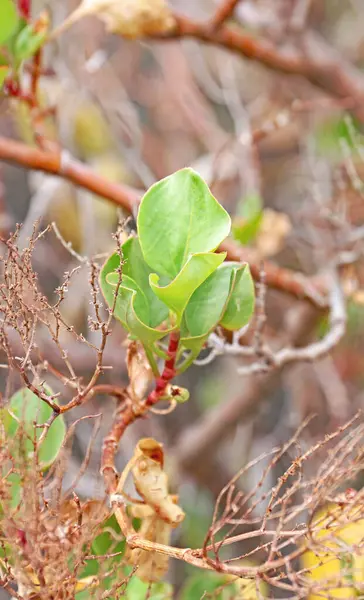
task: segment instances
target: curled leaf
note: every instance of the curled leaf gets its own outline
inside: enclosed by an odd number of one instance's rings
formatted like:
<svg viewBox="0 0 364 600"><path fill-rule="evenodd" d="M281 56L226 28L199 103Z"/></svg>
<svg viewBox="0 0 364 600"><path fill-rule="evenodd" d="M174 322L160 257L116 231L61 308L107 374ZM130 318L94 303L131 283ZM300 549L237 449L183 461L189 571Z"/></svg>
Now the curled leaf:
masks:
<svg viewBox="0 0 364 600"><path fill-rule="evenodd" d="M190 397L190 394L188 390L179 386L175 385L170 385L167 387L167 391L168 399L173 400L178 403L180 404L184 403L188 401Z"/></svg>
<svg viewBox="0 0 364 600"><path fill-rule="evenodd" d="M164 461L163 445L152 438L145 438L140 440L136 448L135 455L135 461L132 470L135 488L148 506L152 507L160 519L168 523L173 527L178 526L184 518L185 514L181 508L171 500L171 496L168 493L168 479L167 475L163 469Z"/></svg>
<svg viewBox="0 0 364 600"><path fill-rule="evenodd" d="M125 37L133 39L149 35L165 33L171 30L175 27L175 20L168 6L166 0L83 0L79 7L74 11L55 33L59 33L70 26L78 20L86 16L94 15L101 19L106 25L107 31L119 34Z"/></svg>
<svg viewBox="0 0 364 600"><path fill-rule="evenodd" d="M143 399L149 385L153 379L153 372L142 348L141 345L136 342L130 342L128 346L127 357L127 366L130 383L128 388L129 394L133 401L139 401Z"/></svg>

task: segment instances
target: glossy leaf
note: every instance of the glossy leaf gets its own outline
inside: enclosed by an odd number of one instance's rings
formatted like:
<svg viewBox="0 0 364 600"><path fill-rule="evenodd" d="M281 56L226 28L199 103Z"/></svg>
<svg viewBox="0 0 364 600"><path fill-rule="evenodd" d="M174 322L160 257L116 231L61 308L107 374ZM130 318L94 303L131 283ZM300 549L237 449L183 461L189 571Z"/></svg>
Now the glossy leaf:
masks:
<svg viewBox="0 0 364 600"><path fill-rule="evenodd" d="M217 268L224 260L226 253L215 254L210 252L205 254L195 254L191 256L178 275L169 285L162 287L158 287L159 277L153 273L150 277L150 285L153 291L159 299L163 301L177 316L177 325L181 322L182 315L190 298L194 292Z"/></svg>
<svg viewBox="0 0 364 600"><path fill-rule="evenodd" d="M25 450L26 454L29 458L33 455L34 448L32 440L34 439L34 422L41 424L45 423L50 417L52 413L52 408L27 388L23 388L13 395L4 413L4 426L6 435L12 437L16 435L21 426L24 433L21 442L22 446ZM63 416L59 415L49 429L46 436L39 449L39 461L43 469L47 468L54 462L61 448L66 432L66 427ZM36 437L39 438L43 430L39 427L36 431ZM44 386L45 390L48 395L52 395L52 391L48 387Z"/></svg>
<svg viewBox="0 0 364 600"><path fill-rule="evenodd" d="M130 333L142 341L145 345L150 345L167 334L150 326L150 307L145 294L135 281L126 275L123 275L121 284L119 287L117 300L115 306L114 315ZM121 263L118 254L113 254L106 262L101 270L100 279L100 288L110 308L114 305L114 296L119 280L119 275L116 271Z"/></svg>
<svg viewBox="0 0 364 600"><path fill-rule="evenodd" d="M19 19L16 9L15 4L13 0L0 0L0 45L6 43L16 29Z"/></svg>
<svg viewBox="0 0 364 600"><path fill-rule="evenodd" d="M151 327L155 327L159 325L168 318L169 311L165 304L158 299L151 289L149 281L149 277L152 272L150 268L144 259L140 246L139 240L132 237L125 242L122 247L123 255L125 262L123 269L123 273L133 279L138 285L143 292L147 300L149 308L149 323ZM160 279L165 284L169 283L164 276Z"/></svg>
<svg viewBox="0 0 364 600"><path fill-rule="evenodd" d="M197 337L203 335L207 335L216 327L223 315L231 292L232 281L236 276L236 266L232 263L227 263L222 265L213 273L209 276L206 280L193 294L187 306L185 313L185 323L190 337Z"/></svg>
<svg viewBox="0 0 364 600"><path fill-rule="evenodd" d="M236 330L246 326L253 314L255 302L255 294L254 283L251 274L250 269L248 265L239 265L236 263L237 270L236 279L234 286L225 311L220 323L225 329L232 330Z"/></svg>
<svg viewBox="0 0 364 600"><path fill-rule="evenodd" d="M204 180L194 171L188 168L179 171L153 185L144 196L140 206L137 223L141 247L145 260L155 272L162 274L174 279L193 253L206 253L214 250L230 232L230 218L228 214L213 196Z"/></svg>

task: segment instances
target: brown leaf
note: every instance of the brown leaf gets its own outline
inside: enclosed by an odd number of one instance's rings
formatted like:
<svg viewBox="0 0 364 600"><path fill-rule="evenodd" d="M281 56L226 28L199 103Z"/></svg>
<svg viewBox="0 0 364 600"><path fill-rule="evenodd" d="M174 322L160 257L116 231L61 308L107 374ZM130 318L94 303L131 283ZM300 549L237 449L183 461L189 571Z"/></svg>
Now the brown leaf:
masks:
<svg viewBox="0 0 364 600"><path fill-rule="evenodd" d="M94 15L101 19L106 25L107 31L119 34L125 37L133 39L154 34L166 33L175 27L175 20L168 6L166 0L84 0L80 5L60 27L54 33L58 34L81 18L90 15Z"/></svg>
<svg viewBox="0 0 364 600"><path fill-rule="evenodd" d="M135 548L126 552L126 559L129 564L133 566L138 565L137 576L142 580L148 583L160 581L164 577L168 570L169 559L167 555ZM143 539L162 544L169 545L170 541L172 526L159 518L155 511L149 505L133 505L130 510L131 516L142 520L141 526L137 534ZM175 496L170 496L171 502L177 502L178 498Z"/></svg>
<svg viewBox="0 0 364 600"><path fill-rule="evenodd" d="M140 495L147 504L152 507L159 517L164 521L175 527L183 520L185 515L182 509L173 501L173 496L168 495L168 478L163 469L164 457L163 446L155 440L151 438L140 439L135 452L136 458L132 471L135 487Z"/></svg>
<svg viewBox="0 0 364 600"><path fill-rule="evenodd" d="M128 389L129 394L133 402L137 403L142 400L146 393L149 385L153 379L153 374L149 363L141 346L136 342L133 341L129 343L127 353L127 366L130 383Z"/></svg>

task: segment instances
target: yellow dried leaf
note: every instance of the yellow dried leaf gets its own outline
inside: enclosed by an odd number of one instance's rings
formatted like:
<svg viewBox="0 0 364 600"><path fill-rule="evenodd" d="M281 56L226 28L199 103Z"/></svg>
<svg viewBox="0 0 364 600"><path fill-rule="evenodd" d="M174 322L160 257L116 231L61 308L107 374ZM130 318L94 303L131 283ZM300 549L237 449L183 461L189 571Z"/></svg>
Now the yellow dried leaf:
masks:
<svg viewBox="0 0 364 600"><path fill-rule="evenodd" d="M291 223L289 217L285 214L269 209L265 209L257 238L256 239L256 247L261 257L266 257L274 255L281 250L284 244L286 237L291 230Z"/></svg>
<svg viewBox="0 0 364 600"><path fill-rule="evenodd" d="M127 366L130 383L128 387L128 391L130 396L134 402L138 402L142 400L147 391L149 385L153 379L153 373L150 365L146 357L141 345L133 341L129 343L127 353Z"/></svg>
<svg viewBox="0 0 364 600"><path fill-rule="evenodd" d="M126 560L132 566L138 565L137 576L146 583L158 582L164 577L168 570L169 559L167 555L150 551L146 551L139 548L126 551ZM143 539L162 544L169 545L170 541L172 526L159 518L155 511L149 505L135 505L130 508L131 517L142 519L141 526L137 534ZM172 496L170 498L172 502L177 502L177 498Z"/></svg>
<svg viewBox="0 0 364 600"><path fill-rule="evenodd" d="M125 37L133 39L154 34L166 33L175 27L175 20L168 6L166 0L84 0L81 4L60 27L55 33L58 34L81 18L90 15L94 15L101 19L106 25L107 31L119 34Z"/></svg>
<svg viewBox="0 0 364 600"><path fill-rule="evenodd" d="M318 600L322 598L321 586L331 598L354 598L357 593L362 594L364 587L364 518L360 518L363 514L362 507L355 506L349 510L345 510L338 504L332 504L317 513L313 521L313 527L312 540L314 544L312 548L304 553L302 557L302 566L307 569L306 578L310 583L317 585L317 593L312 593L308 596L308 600Z"/></svg>
<svg viewBox="0 0 364 600"><path fill-rule="evenodd" d="M173 502L173 496L168 495L168 478L163 469L164 458L164 454L162 445L152 438L146 438L139 441L135 453L136 460L133 465L132 472L135 488L143 499L157 514L161 519L174 527L178 526L184 518L185 514L181 508Z"/></svg>

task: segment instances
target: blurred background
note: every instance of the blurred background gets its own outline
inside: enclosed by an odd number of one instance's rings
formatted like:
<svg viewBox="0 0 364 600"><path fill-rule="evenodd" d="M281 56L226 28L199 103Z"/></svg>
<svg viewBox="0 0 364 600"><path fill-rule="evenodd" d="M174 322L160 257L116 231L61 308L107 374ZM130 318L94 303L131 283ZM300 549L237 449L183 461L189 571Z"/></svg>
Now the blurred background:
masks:
<svg viewBox="0 0 364 600"><path fill-rule="evenodd" d="M170 41L131 41L105 34L104 25L93 17L82 19L47 48L45 61L50 73L41 80L42 103L56 106L56 116L46 123L50 139L59 139L62 147L105 177L141 189L180 168L191 165L207 180L217 198L232 214L236 243L250 247L257 260L266 259L309 275L319 275L337 250L337 237L341 227L364 223L363 183L364 165L362 123L305 78L280 74L227 51L190 39ZM334 353L315 363L298 363L261 375L238 376L239 358L219 356L212 363L192 367L179 382L190 390L191 400L166 417L152 416L133 424L122 440L117 465L122 470L140 437L153 436L165 445L170 478L188 517L175 534L174 543L189 547L202 545L219 491L241 467L257 456L287 441L307 415L316 415L302 434L302 447L307 447L349 419L364 403L363 389L364 355L364 295L361 291L361 266L346 272L349 317L347 335ZM20 245L25 246L37 218L41 228L54 220L64 238L81 255L91 256L114 251L112 235L122 214L110 203L60 179L2 163L0 167L0 228L3 236L21 222ZM309 29L361 69L364 63L364 3L359 0L246 0L239 3L234 14L234 26L275 43L279 48L292 40L299 45L301 32ZM318 310L281 292L267 291L265 339L276 348L292 343L301 346L324 334L328 321ZM51 299L65 272L79 264L52 233L38 241L33 259L41 290ZM102 426L94 442L90 465L75 491L82 497L101 497L104 492L99 470L101 445L116 406L111 398L96 397L68 418L102 412ZM90 302L87 269L81 269L72 281L62 309L65 320L95 344L100 335L86 327L93 308ZM27 107L1 99L0 134L34 143ZM105 372L102 381L125 386L127 379L125 363L125 333L115 321L103 362L113 368ZM77 375L87 380L95 366L95 355L89 348L66 336L63 343ZM85 421L77 426L66 483L73 480L82 462L92 433L92 423ZM173 9L198 21L210 18L218 3L211 0L170 0ZM34 14L49 7L54 25L60 23L78 4L70 0L33 1ZM37 340L42 353L62 372L62 360L45 333ZM257 464L238 483L246 494L260 479L264 463ZM193 569L181 563L171 565L170 579L178 586ZM268 491L273 486L287 464L279 462L264 483ZM48 377L52 388L70 399L58 378ZM8 385L7 393L14 392L19 384L15 377ZM264 133L253 143L251 135L259 129ZM241 545L240 554L249 551L249 542Z"/></svg>

